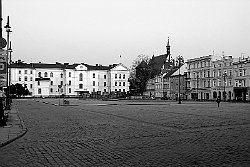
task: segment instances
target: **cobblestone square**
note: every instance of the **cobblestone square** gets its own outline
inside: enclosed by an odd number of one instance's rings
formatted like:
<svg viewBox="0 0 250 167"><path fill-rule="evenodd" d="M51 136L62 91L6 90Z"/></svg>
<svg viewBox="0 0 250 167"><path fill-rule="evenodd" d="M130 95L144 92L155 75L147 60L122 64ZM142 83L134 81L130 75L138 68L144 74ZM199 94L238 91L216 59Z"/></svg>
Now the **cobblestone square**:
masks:
<svg viewBox="0 0 250 167"><path fill-rule="evenodd" d="M204 166L250 166L250 104L244 103L228 103L222 102L220 108L213 102L183 102L181 105L176 102L162 101L106 101L70 99L70 105L64 106L58 106L59 99L43 99L31 100L15 100L14 102L19 110L19 114L28 130L27 134L21 138L1 148L0 149L0 166L102 166Z"/></svg>

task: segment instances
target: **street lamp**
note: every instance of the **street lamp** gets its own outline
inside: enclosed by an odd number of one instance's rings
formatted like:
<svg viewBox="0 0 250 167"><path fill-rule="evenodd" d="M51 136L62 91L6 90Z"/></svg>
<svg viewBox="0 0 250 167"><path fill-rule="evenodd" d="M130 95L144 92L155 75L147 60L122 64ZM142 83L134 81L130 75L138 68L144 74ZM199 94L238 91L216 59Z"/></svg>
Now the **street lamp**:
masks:
<svg viewBox="0 0 250 167"><path fill-rule="evenodd" d="M7 18L7 22L6 26L3 27L6 29L7 35L7 61L6 65L7 71L7 86L6 84L7 88L6 103L5 109L8 110L10 110L10 98L9 85L10 87L9 82L10 78L8 76L9 69L8 64L9 48L9 44L10 44L9 40L9 36L12 31L11 32L11 28L9 24L9 15Z"/></svg>
<svg viewBox="0 0 250 167"><path fill-rule="evenodd" d="M180 89L180 68L183 64L184 62L184 58L180 55L177 57L179 69L179 85L178 83L179 87L178 92L178 98L179 96L178 100L178 104L181 104Z"/></svg>
<svg viewBox="0 0 250 167"><path fill-rule="evenodd" d="M198 85L199 83L198 82L199 76L197 71L197 102L198 100Z"/></svg>
<svg viewBox="0 0 250 167"><path fill-rule="evenodd" d="M223 75L224 83L223 87L224 85L223 97L224 101L226 101L226 90L225 92L226 80L227 74L225 72Z"/></svg>

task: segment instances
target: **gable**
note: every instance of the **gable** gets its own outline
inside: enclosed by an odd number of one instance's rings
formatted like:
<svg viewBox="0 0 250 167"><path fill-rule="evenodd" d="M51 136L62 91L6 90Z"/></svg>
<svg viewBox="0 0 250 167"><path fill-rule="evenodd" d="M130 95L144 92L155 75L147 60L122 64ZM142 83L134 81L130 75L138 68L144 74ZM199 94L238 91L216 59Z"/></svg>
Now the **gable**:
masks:
<svg viewBox="0 0 250 167"><path fill-rule="evenodd" d="M118 64L118 65L111 69L111 71L129 71L129 69L125 66L122 64Z"/></svg>
<svg viewBox="0 0 250 167"><path fill-rule="evenodd" d="M79 71L87 70L87 67L84 65L81 64L75 67L75 69Z"/></svg>

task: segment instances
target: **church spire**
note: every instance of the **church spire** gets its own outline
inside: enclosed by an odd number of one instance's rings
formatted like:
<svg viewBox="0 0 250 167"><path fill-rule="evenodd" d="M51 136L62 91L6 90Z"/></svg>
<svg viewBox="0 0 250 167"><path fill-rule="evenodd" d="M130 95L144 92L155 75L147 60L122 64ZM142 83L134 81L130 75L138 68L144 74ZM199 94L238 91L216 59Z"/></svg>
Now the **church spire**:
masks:
<svg viewBox="0 0 250 167"><path fill-rule="evenodd" d="M172 61L171 60L170 47L169 41L169 37L168 36L168 40L166 48L167 50L167 54L166 59L168 56L168 62Z"/></svg>

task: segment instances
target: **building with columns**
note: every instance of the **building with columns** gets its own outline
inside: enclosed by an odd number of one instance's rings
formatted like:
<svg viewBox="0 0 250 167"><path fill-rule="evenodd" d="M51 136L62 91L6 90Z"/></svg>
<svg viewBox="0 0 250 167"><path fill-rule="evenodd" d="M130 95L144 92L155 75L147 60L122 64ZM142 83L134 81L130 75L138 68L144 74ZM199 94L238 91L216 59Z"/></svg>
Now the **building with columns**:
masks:
<svg viewBox="0 0 250 167"><path fill-rule="evenodd" d="M65 64L57 63L53 64L39 63L25 63L18 61L10 65L11 73L11 84L19 83L23 85L28 88L31 93L31 95L37 97L44 96L48 97L61 95L63 94L69 96L78 96L87 93L91 94L95 93L100 95L113 93L118 92L123 92L127 93L129 90L129 84L128 80L129 76L129 69L122 64L115 64L107 66L104 66L97 64L95 66L86 64L85 63L73 64L63 63Z"/></svg>

